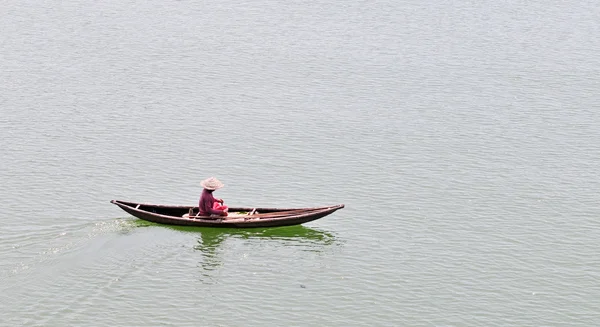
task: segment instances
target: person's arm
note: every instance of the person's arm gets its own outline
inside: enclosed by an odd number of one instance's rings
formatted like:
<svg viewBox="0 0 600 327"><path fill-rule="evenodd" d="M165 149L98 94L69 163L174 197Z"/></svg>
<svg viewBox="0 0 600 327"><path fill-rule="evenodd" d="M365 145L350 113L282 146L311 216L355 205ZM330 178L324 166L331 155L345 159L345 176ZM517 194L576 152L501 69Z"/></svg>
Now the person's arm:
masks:
<svg viewBox="0 0 600 327"><path fill-rule="evenodd" d="M225 210L221 210L215 209L213 207L214 202L223 203L223 200L221 199L217 199L213 197L212 198L209 204L211 204L208 209L209 214L214 215L227 216L227 212Z"/></svg>

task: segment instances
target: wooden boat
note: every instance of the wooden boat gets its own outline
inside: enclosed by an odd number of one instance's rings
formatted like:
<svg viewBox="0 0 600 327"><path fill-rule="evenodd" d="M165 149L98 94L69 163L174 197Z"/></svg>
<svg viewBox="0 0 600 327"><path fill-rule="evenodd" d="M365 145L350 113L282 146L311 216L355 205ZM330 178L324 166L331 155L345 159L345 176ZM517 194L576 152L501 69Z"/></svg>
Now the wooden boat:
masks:
<svg viewBox="0 0 600 327"><path fill-rule="evenodd" d="M146 204L122 201L118 200L112 200L111 202L133 216L148 221L162 224L186 226L242 228L267 227L289 226L303 224L326 216L344 207L343 204L331 206L308 208L229 208L229 217L218 217L198 216L198 207L190 206L157 205L153 204Z"/></svg>

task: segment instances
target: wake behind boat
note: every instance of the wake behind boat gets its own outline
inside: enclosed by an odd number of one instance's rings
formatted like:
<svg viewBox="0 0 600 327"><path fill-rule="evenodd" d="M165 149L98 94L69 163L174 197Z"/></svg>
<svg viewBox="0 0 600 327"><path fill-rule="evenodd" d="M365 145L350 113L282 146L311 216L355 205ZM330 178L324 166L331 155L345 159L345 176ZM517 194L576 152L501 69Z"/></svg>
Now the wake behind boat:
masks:
<svg viewBox="0 0 600 327"><path fill-rule="evenodd" d="M308 208L229 208L229 217L198 216L198 206L184 206L166 205L146 204L116 200L111 200L111 202L133 216L148 221L161 224L187 226L210 227L245 228L264 227L273 227L297 225L309 222L326 216L344 207L343 204L331 206Z"/></svg>

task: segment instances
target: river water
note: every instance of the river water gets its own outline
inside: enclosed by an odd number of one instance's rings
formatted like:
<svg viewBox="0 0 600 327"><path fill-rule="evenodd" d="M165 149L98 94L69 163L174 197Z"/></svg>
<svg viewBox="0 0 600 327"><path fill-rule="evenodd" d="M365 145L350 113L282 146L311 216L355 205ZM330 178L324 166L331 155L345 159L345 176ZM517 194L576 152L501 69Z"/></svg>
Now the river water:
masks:
<svg viewBox="0 0 600 327"><path fill-rule="evenodd" d="M356 1L346 2L220 1L215 3L179 1L7 1L0 5L0 41L0 326L600 326L600 104L600 7L593 1ZM312 206L344 203L346 208L320 220L296 227L250 230L177 228L140 222L109 203L111 199L170 204L195 204L201 191L199 181L214 175L227 185L215 194L234 206Z"/></svg>

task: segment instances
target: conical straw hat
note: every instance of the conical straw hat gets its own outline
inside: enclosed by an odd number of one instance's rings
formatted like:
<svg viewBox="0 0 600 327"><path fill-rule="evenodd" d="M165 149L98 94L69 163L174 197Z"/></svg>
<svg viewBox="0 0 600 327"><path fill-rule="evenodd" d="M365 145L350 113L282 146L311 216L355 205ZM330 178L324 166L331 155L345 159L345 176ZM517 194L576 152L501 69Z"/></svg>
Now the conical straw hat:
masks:
<svg viewBox="0 0 600 327"><path fill-rule="evenodd" d="M215 190L223 187L225 185L213 176L202 181L201 184L202 187L208 190Z"/></svg>

